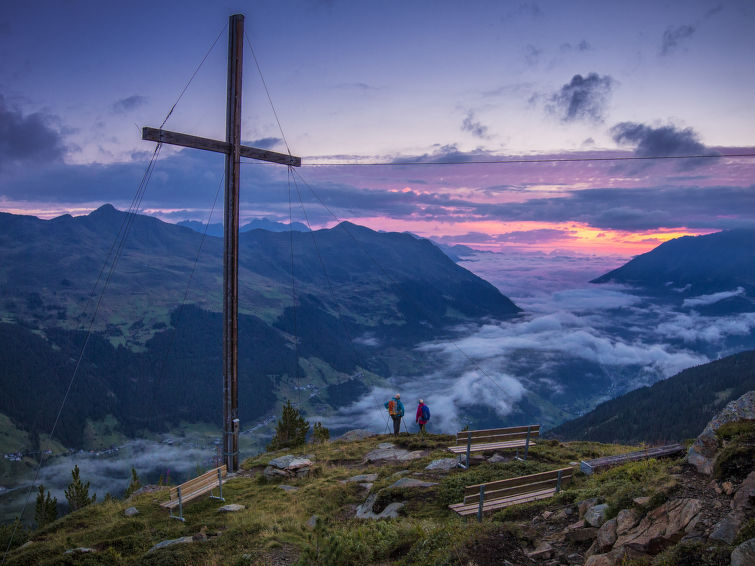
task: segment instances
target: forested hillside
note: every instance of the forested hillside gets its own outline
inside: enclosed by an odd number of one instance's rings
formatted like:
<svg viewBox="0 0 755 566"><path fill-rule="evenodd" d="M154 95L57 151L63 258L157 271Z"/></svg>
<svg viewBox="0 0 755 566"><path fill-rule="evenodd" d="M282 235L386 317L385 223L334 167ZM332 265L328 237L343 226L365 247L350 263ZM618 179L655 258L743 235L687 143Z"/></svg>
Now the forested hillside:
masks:
<svg viewBox="0 0 755 566"><path fill-rule="evenodd" d="M705 426L712 416L730 401L755 388L755 350L750 350L699 366L687 369L672 377L648 387L641 388L601 404L589 413L553 429L547 434L551 437L561 439L624 443L634 443L645 442L653 444L679 441L696 436Z"/></svg>

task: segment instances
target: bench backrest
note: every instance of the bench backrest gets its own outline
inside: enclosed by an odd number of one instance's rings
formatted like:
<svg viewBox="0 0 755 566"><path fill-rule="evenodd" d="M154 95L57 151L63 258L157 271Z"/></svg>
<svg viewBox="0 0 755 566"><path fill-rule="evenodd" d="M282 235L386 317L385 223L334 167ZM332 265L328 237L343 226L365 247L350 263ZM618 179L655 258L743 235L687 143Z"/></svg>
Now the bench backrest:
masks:
<svg viewBox="0 0 755 566"><path fill-rule="evenodd" d="M170 500L178 500L178 490L180 487L182 494L187 494L209 484L217 484L218 480L218 469L220 469L221 477L227 477L227 465L223 465L218 468L213 469L184 483L170 489Z"/></svg>
<svg viewBox="0 0 755 566"><path fill-rule="evenodd" d="M572 478L575 469L570 467L524 476L469 486L464 489L464 504L479 502L480 492L480 487L484 486L484 500L498 499L510 496L557 487L563 488Z"/></svg>
<svg viewBox="0 0 755 566"><path fill-rule="evenodd" d="M505 428L481 430L463 431L458 432L456 441L457 445L466 445L471 436L471 444L481 444L519 440L525 440L529 434L531 441L539 436L540 425L529 425L527 426L521 426Z"/></svg>

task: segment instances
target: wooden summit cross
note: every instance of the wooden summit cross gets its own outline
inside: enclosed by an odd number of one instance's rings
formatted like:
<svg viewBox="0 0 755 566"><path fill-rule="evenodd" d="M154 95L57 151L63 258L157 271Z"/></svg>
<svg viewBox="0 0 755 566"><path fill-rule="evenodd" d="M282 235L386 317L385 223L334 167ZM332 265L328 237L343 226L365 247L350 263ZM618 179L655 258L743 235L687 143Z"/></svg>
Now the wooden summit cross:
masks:
<svg viewBox="0 0 755 566"><path fill-rule="evenodd" d="M301 158L293 156L249 147L241 144L242 61L243 57L244 15L231 15L229 23L226 142L147 127L143 128L142 139L151 141L217 152L225 154L224 256L223 352L224 440L224 458L228 471L234 472L238 470L238 440L239 430L238 407L238 247L240 158L245 157L293 166L301 166Z"/></svg>

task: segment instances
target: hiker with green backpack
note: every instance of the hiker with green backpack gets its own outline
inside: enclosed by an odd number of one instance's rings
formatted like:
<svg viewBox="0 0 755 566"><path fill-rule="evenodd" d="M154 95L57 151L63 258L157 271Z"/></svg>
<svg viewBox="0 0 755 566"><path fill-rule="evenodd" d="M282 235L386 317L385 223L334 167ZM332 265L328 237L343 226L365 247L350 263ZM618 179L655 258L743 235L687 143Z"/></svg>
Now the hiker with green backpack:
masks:
<svg viewBox="0 0 755 566"><path fill-rule="evenodd" d="M387 409L393 421L394 431L394 436L398 437L399 436L401 421L404 415L405 410L400 398L400 394L396 393L393 398L384 404L385 408Z"/></svg>

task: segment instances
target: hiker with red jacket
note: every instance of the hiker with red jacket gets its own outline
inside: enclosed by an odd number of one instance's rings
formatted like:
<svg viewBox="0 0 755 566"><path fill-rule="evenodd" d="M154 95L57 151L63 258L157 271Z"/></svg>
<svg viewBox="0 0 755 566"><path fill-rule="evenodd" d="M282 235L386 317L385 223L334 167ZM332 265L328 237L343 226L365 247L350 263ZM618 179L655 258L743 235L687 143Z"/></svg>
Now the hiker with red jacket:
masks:
<svg viewBox="0 0 755 566"><path fill-rule="evenodd" d="M415 421L419 426L419 430L420 434L425 434L425 426L428 421L430 417L430 411L428 406L424 403L422 399L419 399L416 415Z"/></svg>
<svg viewBox="0 0 755 566"><path fill-rule="evenodd" d="M396 393L392 399L384 404L385 408L388 409L390 415L393 421L394 429L394 436L398 437L399 436L401 421L404 415L405 410L400 398L400 394Z"/></svg>

